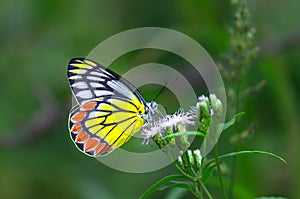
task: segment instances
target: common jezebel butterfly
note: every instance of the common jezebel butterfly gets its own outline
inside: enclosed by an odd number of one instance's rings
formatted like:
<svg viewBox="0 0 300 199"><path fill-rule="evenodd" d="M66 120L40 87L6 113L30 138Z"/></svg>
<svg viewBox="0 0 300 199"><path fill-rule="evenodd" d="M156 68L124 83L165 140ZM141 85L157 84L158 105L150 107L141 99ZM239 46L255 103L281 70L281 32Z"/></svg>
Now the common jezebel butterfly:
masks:
<svg viewBox="0 0 300 199"><path fill-rule="evenodd" d="M88 155L93 157L106 155L122 145L126 142L136 133L141 129L146 122L152 118L156 110L157 105L154 101L147 103L139 92L130 82L111 70L90 59L82 58L74 58L69 61L67 72L67 76L73 95L79 104L71 109L69 117L69 125L70 135L73 141L79 150Z"/></svg>

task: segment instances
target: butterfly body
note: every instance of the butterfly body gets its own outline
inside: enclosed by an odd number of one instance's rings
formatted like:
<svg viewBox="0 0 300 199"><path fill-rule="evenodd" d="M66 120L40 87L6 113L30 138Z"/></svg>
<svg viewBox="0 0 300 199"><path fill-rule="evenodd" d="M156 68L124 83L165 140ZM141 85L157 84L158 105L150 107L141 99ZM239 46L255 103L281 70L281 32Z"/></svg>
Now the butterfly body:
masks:
<svg viewBox="0 0 300 199"><path fill-rule="evenodd" d="M83 58L74 58L69 62L67 74L71 89L78 104L70 113L69 118L69 127L71 138L79 150L90 156L104 156L125 143L136 133L141 129L148 119L152 117L153 112L151 103L147 103L139 92L131 83L114 72L91 60Z"/></svg>

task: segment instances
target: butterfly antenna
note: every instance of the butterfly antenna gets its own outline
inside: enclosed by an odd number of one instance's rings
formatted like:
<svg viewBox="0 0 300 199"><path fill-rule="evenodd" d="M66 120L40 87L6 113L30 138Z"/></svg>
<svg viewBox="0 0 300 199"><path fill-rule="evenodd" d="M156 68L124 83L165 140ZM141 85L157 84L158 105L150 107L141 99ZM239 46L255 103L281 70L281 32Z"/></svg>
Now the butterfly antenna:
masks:
<svg viewBox="0 0 300 199"><path fill-rule="evenodd" d="M156 100L161 93L165 90L166 86L168 83L167 81L158 93L154 98L153 101L157 101ZM169 85L173 85L179 78L177 75L176 79Z"/></svg>
<svg viewBox="0 0 300 199"><path fill-rule="evenodd" d="M167 83L167 81L164 85L154 98L153 101L157 101L156 100L161 93L165 90Z"/></svg>

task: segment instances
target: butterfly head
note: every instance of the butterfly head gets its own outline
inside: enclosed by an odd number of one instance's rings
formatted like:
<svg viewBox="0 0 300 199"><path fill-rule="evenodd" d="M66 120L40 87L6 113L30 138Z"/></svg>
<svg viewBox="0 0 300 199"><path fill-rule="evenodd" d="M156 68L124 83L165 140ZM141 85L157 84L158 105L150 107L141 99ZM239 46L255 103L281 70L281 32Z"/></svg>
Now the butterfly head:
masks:
<svg viewBox="0 0 300 199"><path fill-rule="evenodd" d="M158 104L154 101L150 101L152 102L147 103L146 107L146 111L145 114L139 116L142 118L148 123L152 123L154 119L154 117L158 112Z"/></svg>
<svg viewBox="0 0 300 199"><path fill-rule="evenodd" d="M152 102L148 103L148 108L149 106L150 111L155 112L158 108L158 104L154 101L150 101Z"/></svg>

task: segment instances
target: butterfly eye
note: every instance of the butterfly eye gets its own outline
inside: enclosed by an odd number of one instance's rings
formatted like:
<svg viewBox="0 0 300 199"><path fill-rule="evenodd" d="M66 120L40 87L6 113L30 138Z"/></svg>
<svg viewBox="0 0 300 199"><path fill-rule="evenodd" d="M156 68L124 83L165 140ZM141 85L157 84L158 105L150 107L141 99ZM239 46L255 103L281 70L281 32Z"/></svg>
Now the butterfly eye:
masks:
<svg viewBox="0 0 300 199"><path fill-rule="evenodd" d="M157 110L158 105L157 104L155 101L152 101L150 105L152 110Z"/></svg>

